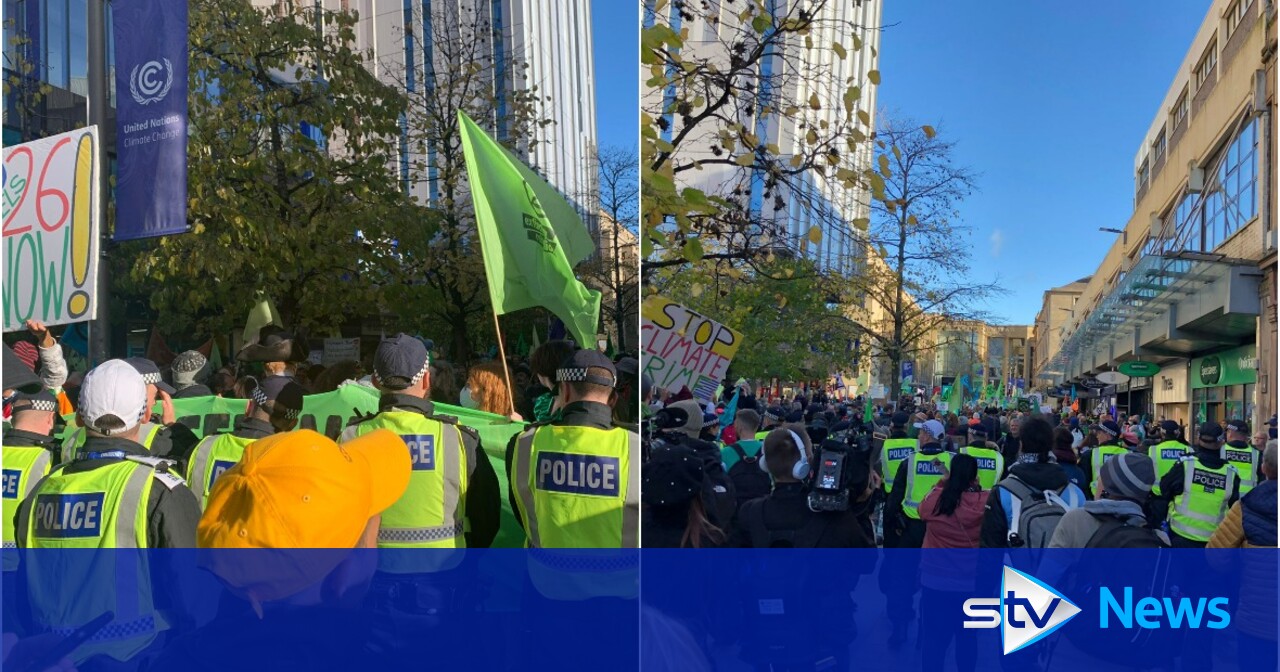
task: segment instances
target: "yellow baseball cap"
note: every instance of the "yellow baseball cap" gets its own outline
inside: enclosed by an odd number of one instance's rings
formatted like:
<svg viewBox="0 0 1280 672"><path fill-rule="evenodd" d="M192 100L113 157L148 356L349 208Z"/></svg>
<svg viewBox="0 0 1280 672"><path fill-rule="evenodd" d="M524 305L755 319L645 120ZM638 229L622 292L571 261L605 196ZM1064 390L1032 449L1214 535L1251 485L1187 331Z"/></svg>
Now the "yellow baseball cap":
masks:
<svg viewBox="0 0 1280 672"><path fill-rule="evenodd" d="M197 545L202 548L353 548L370 520L392 505L408 487L412 466L407 447L399 436L388 430L376 430L341 445L313 430L298 430L270 436L248 445L240 462L223 473L214 484L197 531Z"/></svg>
<svg viewBox="0 0 1280 672"><path fill-rule="evenodd" d="M284 598L322 580L346 558L359 541L370 520L395 503L408 487L412 466L407 446L399 436L388 430L376 430L341 445L313 430L299 430L266 437L248 445L241 461L222 474L215 483L197 529L197 546L202 550L200 562L232 588L247 594L253 603ZM249 554L219 549L276 549ZM323 551L295 549L340 549Z"/></svg>

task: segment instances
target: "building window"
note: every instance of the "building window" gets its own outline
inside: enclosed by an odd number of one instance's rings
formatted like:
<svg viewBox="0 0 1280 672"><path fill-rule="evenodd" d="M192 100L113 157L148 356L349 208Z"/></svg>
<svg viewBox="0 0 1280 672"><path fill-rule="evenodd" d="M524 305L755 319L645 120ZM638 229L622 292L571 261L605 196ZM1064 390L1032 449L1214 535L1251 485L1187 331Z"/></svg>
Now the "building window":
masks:
<svg viewBox="0 0 1280 672"><path fill-rule="evenodd" d="M1199 90L1203 85L1213 74L1217 61L1216 46L1216 39L1209 46L1206 50L1195 70L1195 81L1196 89Z"/></svg>
<svg viewBox="0 0 1280 672"><path fill-rule="evenodd" d="M1166 139L1166 133L1164 128L1162 128L1156 138L1153 147L1154 160L1157 161L1161 160L1164 156L1167 144Z"/></svg>
<svg viewBox="0 0 1280 672"><path fill-rule="evenodd" d="M1188 92L1185 88L1183 92L1175 104L1173 110L1174 122L1173 127L1177 128L1183 125L1189 112Z"/></svg>
<svg viewBox="0 0 1280 672"><path fill-rule="evenodd" d="M1229 36L1233 34L1244 18L1245 12L1250 2L1245 0L1237 0L1226 13L1227 27L1226 34Z"/></svg>
<svg viewBox="0 0 1280 672"><path fill-rule="evenodd" d="M1147 185L1149 178L1149 160L1144 159L1139 169L1137 177L1137 190L1140 190Z"/></svg>
<svg viewBox="0 0 1280 672"><path fill-rule="evenodd" d="M1257 214L1256 184L1257 180L1257 121L1250 121L1230 143L1216 173L1217 187L1206 196L1204 219L1205 237L1204 251L1212 251Z"/></svg>

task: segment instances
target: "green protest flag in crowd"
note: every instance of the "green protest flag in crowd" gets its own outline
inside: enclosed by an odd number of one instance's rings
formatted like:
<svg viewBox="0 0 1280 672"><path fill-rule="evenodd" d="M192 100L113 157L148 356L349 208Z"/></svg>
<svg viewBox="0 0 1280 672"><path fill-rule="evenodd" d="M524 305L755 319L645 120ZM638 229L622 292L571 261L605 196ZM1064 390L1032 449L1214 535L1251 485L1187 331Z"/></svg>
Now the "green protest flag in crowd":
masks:
<svg viewBox="0 0 1280 672"><path fill-rule="evenodd" d="M462 143L492 303L498 315L536 306L545 307L560 318L579 343L585 347L595 343L596 327L599 321L600 293L585 286L575 277L571 267L591 254L594 245L576 212L566 199L511 153L484 133L469 117L459 110Z"/></svg>
<svg viewBox="0 0 1280 672"><path fill-rule="evenodd" d="M958 380L957 383L952 386L951 396L948 402L950 411L959 414L963 406L963 386Z"/></svg>
<svg viewBox="0 0 1280 672"><path fill-rule="evenodd" d="M261 328L268 325L284 326L279 314L271 300L263 295L250 311L246 320L246 324L242 340L247 344L257 342Z"/></svg>

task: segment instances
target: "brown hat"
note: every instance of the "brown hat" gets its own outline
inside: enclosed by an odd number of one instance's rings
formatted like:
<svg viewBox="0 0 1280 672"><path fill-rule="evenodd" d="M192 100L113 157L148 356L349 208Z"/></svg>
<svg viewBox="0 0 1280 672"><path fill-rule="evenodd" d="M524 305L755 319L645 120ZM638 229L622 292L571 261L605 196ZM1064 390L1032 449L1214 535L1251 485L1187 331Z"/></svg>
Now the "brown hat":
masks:
<svg viewBox="0 0 1280 672"><path fill-rule="evenodd" d="M257 343L245 345L236 356L237 360L243 362L286 362L295 363L307 360L308 352L305 342L296 338L277 325L266 325L260 331Z"/></svg>

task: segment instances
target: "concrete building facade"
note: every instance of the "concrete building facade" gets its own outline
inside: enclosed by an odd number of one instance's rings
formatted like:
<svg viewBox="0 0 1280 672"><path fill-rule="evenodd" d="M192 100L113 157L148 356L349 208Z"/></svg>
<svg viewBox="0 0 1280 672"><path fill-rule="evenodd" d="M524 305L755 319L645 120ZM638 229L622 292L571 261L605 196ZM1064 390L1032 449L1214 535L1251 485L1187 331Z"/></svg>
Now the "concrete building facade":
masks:
<svg viewBox="0 0 1280 672"><path fill-rule="evenodd" d="M1131 381L1132 389L1103 389L1104 404L1130 405L1133 412L1172 416L1175 407L1192 424L1243 416L1256 424L1276 413L1274 365L1260 369L1258 352L1275 352L1275 197L1274 82L1275 0L1214 0L1136 152L1134 164L1134 209L1117 238L1082 291L1060 347L1049 353L1042 371L1054 383L1070 385L1131 360L1151 361L1161 367L1159 376ZM1152 393L1134 397L1145 385Z"/></svg>

